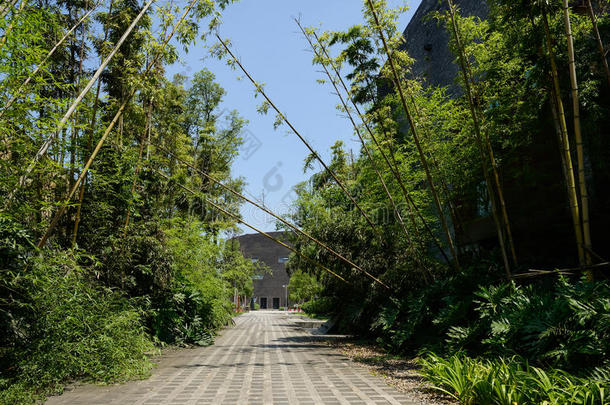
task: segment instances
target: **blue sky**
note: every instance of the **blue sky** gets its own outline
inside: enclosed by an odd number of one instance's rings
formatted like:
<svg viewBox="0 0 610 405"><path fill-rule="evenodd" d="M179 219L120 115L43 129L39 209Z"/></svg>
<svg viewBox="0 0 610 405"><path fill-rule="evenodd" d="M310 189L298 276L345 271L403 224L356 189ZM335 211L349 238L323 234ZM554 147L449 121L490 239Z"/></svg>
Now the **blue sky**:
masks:
<svg viewBox="0 0 610 405"><path fill-rule="evenodd" d="M226 8L220 35L232 41L234 52L257 81L265 84L265 91L299 131L309 140L324 159L328 159L330 146L339 139L357 155L359 146L350 123L345 117L339 115L335 107L340 102L328 84L320 85L315 80L323 78L319 68L312 66L308 45L293 21L293 17L299 17L305 26L319 26L326 30L342 30L352 25L362 23L362 0L242 0ZM244 135L246 142L233 167L233 175L243 177L246 182L246 195L263 201L272 210L281 214L287 213L294 198L291 187L311 176L311 172L303 174L303 162L308 153L306 148L287 127L283 126L277 130L273 129L274 113L264 116L257 113L256 108L261 102L261 98L254 98L254 89L248 80L239 80L241 73L210 57L205 44L199 43L181 56L182 62L168 68L168 76L178 73L190 76L205 67L215 74L217 82L227 91L222 107L228 110L237 109L249 123ZM241 211L245 220L265 230L275 230L275 221L255 208L245 204ZM411 9L399 20L401 31L405 27L421 0L409 2ZM389 0L390 5L402 5L401 0ZM245 233L252 233L250 229L241 225Z"/></svg>

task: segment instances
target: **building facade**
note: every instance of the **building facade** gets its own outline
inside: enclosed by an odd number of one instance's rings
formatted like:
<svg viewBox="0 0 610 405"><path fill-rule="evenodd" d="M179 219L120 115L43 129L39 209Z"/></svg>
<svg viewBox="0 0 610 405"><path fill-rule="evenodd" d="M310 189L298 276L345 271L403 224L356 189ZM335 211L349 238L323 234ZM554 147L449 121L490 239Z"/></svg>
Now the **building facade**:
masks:
<svg viewBox="0 0 610 405"><path fill-rule="evenodd" d="M539 126L527 130L532 142L505 153L499 144L494 152L501 163L498 167L517 253L521 264L536 267L552 267L558 262L577 264L572 223L565 188L556 133L553 125L551 107L547 102L538 117ZM455 57L448 46L449 36L445 27L432 17L435 12L445 13L448 9L446 0L423 0L403 33L405 41L402 46L415 61L411 68L411 75L421 80L424 86L446 88L449 97L460 97L463 91L456 82L459 72ZM604 258L610 255L610 239L605 231L610 225L610 176L605 169L609 154L608 130L595 133L595 144L593 135L584 141L587 182L589 192L590 218L597 226L592 228L592 238L596 242L596 253ZM471 196L462 196L454 201L461 224L454 232L457 245L466 250L491 249L497 247L497 237L491 211L480 205L487 200L485 183L481 183ZM461 15L486 19L490 13L485 0L453 0ZM581 1L570 1L575 13L584 13ZM384 96L393 89L382 87L380 93ZM598 168L594 177L589 169L594 167Z"/></svg>
<svg viewBox="0 0 610 405"><path fill-rule="evenodd" d="M456 85L455 80L458 74L458 65L454 62L455 57L449 48L449 35L446 30L432 15L437 12L443 14L449 9L446 0L422 0L415 13L403 33L405 41L403 47L415 61L411 69L413 76L421 79L425 85L437 87L447 87L449 93L453 95L461 94L461 89ZM488 9L484 0L454 0L454 4L459 7L459 11L462 16L472 16L485 19L488 13Z"/></svg>
<svg viewBox="0 0 610 405"><path fill-rule="evenodd" d="M286 265L291 250L273 241L261 234L246 234L233 238L239 242L242 254L253 261L259 261L267 265L271 270L271 274L266 274L258 276L253 280L253 285L254 289L253 296L250 301L250 308L254 309L256 303L262 309L279 309L289 305L287 294L288 292L287 288L289 281L289 276L286 270ZM272 236L280 240L285 240L285 232L267 232Z"/></svg>

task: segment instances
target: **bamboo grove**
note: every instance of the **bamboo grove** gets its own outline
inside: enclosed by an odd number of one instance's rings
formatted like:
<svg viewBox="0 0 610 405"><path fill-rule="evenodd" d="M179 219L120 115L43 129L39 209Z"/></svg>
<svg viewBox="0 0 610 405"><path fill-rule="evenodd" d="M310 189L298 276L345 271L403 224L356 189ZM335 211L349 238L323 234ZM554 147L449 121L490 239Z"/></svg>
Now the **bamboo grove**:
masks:
<svg viewBox="0 0 610 405"><path fill-rule="evenodd" d="M582 394L588 399L576 403L603 403L608 361L608 327L600 326L607 311L607 239L603 230L607 223L607 153L608 95L605 48L607 3L577 5L566 2L486 2L487 20L461 16L459 4L443 0L440 11L429 16L445 34L457 68L453 84L438 88L412 72L414 62L405 51L405 39L394 23L401 10L388 10L385 1L364 0L365 23L341 32L321 32L294 20L324 77L319 81L338 95L339 110L351 125L362 146L360 158L350 161L342 143L333 145L331 162L322 160L283 113L222 38L214 53L246 76L264 100L259 111L275 110L277 126L285 124L312 152L304 161L305 172L316 159L323 167L297 188L298 197L289 221L280 218L280 228L293 231L294 247L314 257L351 283L347 284L294 256L289 265L295 272L306 268L323 280L322 297L306 305L310 312L332 314L343 329L371 337L397 351L431 349L438 352L467 350L474 354L514 355L545 367L560 367L586 376L582 388L571 388L575 397ZM508 395L527 395L533 403L549 399L520 388ZM592 318L585 322L576 302L591 309ZM523 294L529 294L528 303L509 305ZM501 302L493 316L484 309ZM359 267L375 277L363 278ZM432 382L436 371L428 362ZM446 382L440 389L457 389ZM519 287L512 280L528 280Z"/></svg>
<svg viewBox="0 0 610 405"><path fill-rule="evenodd" d="M152 365L148 357L165 344L212 344L216 330L231 321L234 294L242 301L252 294L252 277L269 269L244 258L236 245L225 240L238 230L240 194L244 180L231 177L231 166L239 151L246 122L237 112L222 107L225 91L202 65L187 85L185 76L166 77L166 67L177 61L180 52L199 43L220 23L221 12L231 1L190 0L181 7L172 2L119 0L99 1L34 1L2 2L0 61L1 202L0 215L1 233L0 319L3 331L0 338L0 404L30 403L75 377L117 382L146 375Z"/></svg>
<svg viewBox="0 0 610 405"><path fill-rule="evenodd" d="M437 367L433 361L423 363L436 387L466 403L543 403L552 397L518 384L502 394L478 389L458 395L450 377L444 380L441 373L467 373L468 355L485 356L499 369L498 360L527 365L527 361L560 374L554 366L584 376L583 387L566 389L576 403L605 403L608 359L608 327L602 326L608 294L608 239L603 229L608 225L608 147L609 93L607 69L608 2L529 1L507 2L500 0L481 2L486 18L463 16L459 1L443 0L424 18L422 31L443 30L446 36L432 35L425 49L434 61L436 47L449 47L456 73L444 86L436 86L428 73L440 76L445 72L422 72L422 66L441 66L412 59L405 49L422 44L395 25L402 9L388 9L386 1L364 0L365 23L339 32L324 32L295 21L323 76L320 81L338 95L339 109L352 126L362 145L361 155L351 162L342 143L333 146L330 167L382 231L383 238L376 237L329 177L326 169L313 173L310 180L297 186L298 199L291 214L292 221L318 240L322 240L391 287L390 295L306 240L294 236L295 246L337 267L329 267L353 283L348 287L318 272L323 281L322 297L305 306L310 312L334 314L343 329L373 337L391 350L408 353L424 350L456 355ZM309 267L295 258L289 265L298 270ZM589 323L579 304L591 309ZM476 374L463 375L466 382ZM310 171L309 157L303 166Z"/></svg>
<svg viewBox="0 0 610 405"><path fill-rule="evenodd" d="M236 246L223 240L244 225L292 251L288 268L297 274L309 273L321 286L317 298L305 304L309 312L334 316L339 330L374 338L390 350L407 354L425 349L466 365L469 355L488 357L498 367L511 355L516 363L573 373L588 394L609 374L608 284L610 173L610 73L607 56L610 28L608 0L486 0L484 19L463 15L459 0L442 0L427 18L451 52L455 76L444 86L436 86L418 70L397 20L405 8L390 9L386 0L362 0L363 22L344 31L324 31L296 19L295 25L312 54L313 64L321 69L321 82L337 95L339 109L362 148L351 160L343 143L336 142L325 160L256 79L222 30L221 15L230 0L189 0L179 8L173 2L122 0L5 0L0 3L0 192L1 288L0 403L30 403L76 375L114 382L145 375L150 367L148 356L161 344L210 344L215 330L231 320L230 296L251 297L253 275L268 270L243 258ZM263 100L260 113L275 112L275 127L285 126L309 150L302 167L311 178L295 187L297 198L290 212L278 212L245 196L243 179L230 176L247 122L235 111L220 113L225 91L203 65L189 82L181 74L168 79L165 68L179 60L180 48L202 47L200 39L216 42L208 51L245 76ZM238 210L246 203L274 218L290 240L280 240L244 220ZM440 377L443 360L423 360L430 380L442 390L453 390ZM534 390L520 393L532 403L547 401ZM455 396L466 404L481 400ZM605 397L591 393L591 404Z"/></svg>

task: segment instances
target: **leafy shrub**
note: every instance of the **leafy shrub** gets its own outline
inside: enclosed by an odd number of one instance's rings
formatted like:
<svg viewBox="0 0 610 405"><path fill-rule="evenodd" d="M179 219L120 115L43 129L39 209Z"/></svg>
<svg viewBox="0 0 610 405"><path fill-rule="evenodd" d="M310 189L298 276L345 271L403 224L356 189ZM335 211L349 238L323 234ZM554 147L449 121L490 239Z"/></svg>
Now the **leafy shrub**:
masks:
<svg viewBox="0 0 610 405"><path fill-rule="evenodd" d="M143 313L122 296L92 280L87 270L77 264L77 258L63 253L54 253L32 259L28 269L12 277L9 284L3 279L3 287L16 293L6 300L12 319L10 331L3 332L12 336L11 359L16 363L2 373L8 376L2 387L2 398L13 401L19 392L26 393L35 386L44 389L54 387L70 378L78 377L100 381L121 381L131 378L146 375L152 365L146 357L155 349L141 322Z"/></svg>
<svg viewBox="0 0 610 405"><path fill-rule="evenodd" d="M153 334L163 342L173 344L193 344L206 345L212 343L215 330L227 324L232 316L232 305L227 298L231 296L231 291L219 272L221 265L222 247L206 238L202 231L203 223L196 221L185 221L181 219L173 219L165 232L167 243L167 253L171 260L171 271L173 279L169 287L153 297L150 325Z"/></svg>
<svg viewBox="0 0 610 405"><path fill-rule="evenodd" d="M333 299L329 297L323 297L306 302L302 305L302 309L308 314L320 316L328 315L332 313L335 303Z"/></svg>
<svg viewBox="0 0 610 405"><path fill-rule="evenodd" d="M378 342L393 351L400 352L411 350L418 350L423 347L428 348L437 348L441 346L450 327L458 325L471 316L474 294L480 283L493 276L494 270L483 261L479 266L464 267L461 271L436 280L427 286L415 289L406 293L403 299L388 299L378 312L371 326L371 332L378 336Z"/></svg>
<svg viewBox="0 0 610 405"><path fill-rule="evenodd" d="M494 287L481 287L476 293L474 321L464 326L449 328L447 341L454 350L472 346L472 342L480 343L480 351L508 355L517 353L535 362L563 368L577 369L602 365L610 360L610 288L607 282L590 282L583 279L574 283L560 277L550 288L542 291L534 285L520 287L513 283L503 283Z"/></svg>
<svg viewBox="0 0 610 405"><path fill-rule="evenodd" d="M486 279L486 272L477 277L475 267L453 276L435 282L410 294L404 300L392 299L382 307L371 327L379 342L394 351L420 350L426 348L433 351L451 353L462 351L476 355L505 356L520 355L535 365L556 367L568 370L578 370L607 365L610 361L610 287L607 281L570 280L562 278L541 281L525 286L504 282L486 287L478 286L481 281Z"/></svg>
<svg viewBox="0 0 610 405"><path fill-rule="evenodd" d="M214 339L214 331L230 320L232 307L230 301L218 299L210 301L206 301L199 291L191 285L186 284L175 288L162 299L156 303L151 322L153 334L163 342L171 344L195 344L203 346L212 344ZM221 326L218 322L224 322Z"/></svg>
<svg viewBox="0 0 610 405"><path fill-rule="evenodd" d="M517 357L486 360L470 358L460 353L446 358L430 353L420 359L423 373L427 380L433 384L434 388L447 394L465 404L477 404L481 405L494 404L503 405L526 404L561 404L604 405L610 400L610 384L607 379L601 379L593 375L586 378L578 377L557 369L545 370L531 366L524 360Z"/></svg>

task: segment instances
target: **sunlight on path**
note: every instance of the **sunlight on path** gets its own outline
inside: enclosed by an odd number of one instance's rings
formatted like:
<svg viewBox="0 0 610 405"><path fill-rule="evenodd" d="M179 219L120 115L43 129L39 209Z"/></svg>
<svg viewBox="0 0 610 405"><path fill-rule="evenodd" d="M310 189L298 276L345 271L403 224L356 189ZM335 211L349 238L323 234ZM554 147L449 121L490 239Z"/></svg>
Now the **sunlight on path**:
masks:
<svg viewBox="0 0 610 405"><path fill-rule="evenodd" d="M225 330L212 347L178 350L165 356L159 363L150 379L113 386L81 386L58 397L54 397L47 401L47 405L144 404L194 405L199 404L363 404L416 404L391 387L386 385L381 377L369 374L367 370L352 363L345 357L327 346L320 338L296 327L290 316L278 311L259 311L246 314L237 318L235 327Z"/></svg>

